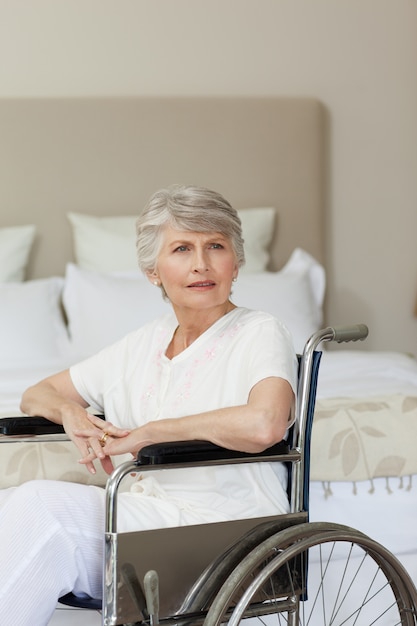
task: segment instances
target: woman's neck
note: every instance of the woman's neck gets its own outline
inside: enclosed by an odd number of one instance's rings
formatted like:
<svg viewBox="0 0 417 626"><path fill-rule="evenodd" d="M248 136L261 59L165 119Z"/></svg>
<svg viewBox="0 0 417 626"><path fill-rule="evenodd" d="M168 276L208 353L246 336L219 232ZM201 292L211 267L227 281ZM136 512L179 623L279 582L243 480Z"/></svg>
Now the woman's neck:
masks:
<svg viewBox="0 0 417 626"><path fill-rule="evenodd" d="M174 332L170 343L166 352L166 356L171 359L173 358L189 347L192 343L217 321L232 310L237 307L229 301L224 306L210 312L202 311L197 312L193 311L190 314L176 311L176 315L178 320L178 325Z"/></svg>

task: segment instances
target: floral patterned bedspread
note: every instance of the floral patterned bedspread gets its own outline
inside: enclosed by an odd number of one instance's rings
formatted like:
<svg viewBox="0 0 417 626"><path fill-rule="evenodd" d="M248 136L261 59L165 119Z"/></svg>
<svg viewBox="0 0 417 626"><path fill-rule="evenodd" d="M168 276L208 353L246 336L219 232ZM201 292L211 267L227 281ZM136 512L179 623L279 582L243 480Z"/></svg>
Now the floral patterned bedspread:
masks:
<svg viewBox="0 0 417 626"><path fill-rule="evenodd" d="M346 397L317 399L313 428L311 458L311 480L326 483L342 481L356 482L369 481L372 489L372 480L381 477L389 478L397 477L401 479L417 474L417 395L393 394L393 395L356 398ZM78 464L79 453L70 441L24 442L9 442L5 444L0 443L1 470L0 487L13 486L34 478L46 478L104 485L107 477L98 466L94 477Z"/></svg>
<svg viewBox="0 0 417 626"><path fill-rule="evenodd" d="M31 442L13 441L8 437L2 437L3 441L0 441L0 457L1 461L0 488L15 486L32 479L46 479L70 481L85 484L105 485L107 476L101 468L100 464L96 464L97 473L93 476L82 466L78 464L80 453L71 441L35 441Z"/></svg>
<svg viewBox="0 0 417 626"><path fill-rule="evenodd" d="M396 394L378 397L317 399L313 428L311 458L311 480L322 481L357 481L372 480L379 477L406 477L417 473L417 396Z"/></svg>

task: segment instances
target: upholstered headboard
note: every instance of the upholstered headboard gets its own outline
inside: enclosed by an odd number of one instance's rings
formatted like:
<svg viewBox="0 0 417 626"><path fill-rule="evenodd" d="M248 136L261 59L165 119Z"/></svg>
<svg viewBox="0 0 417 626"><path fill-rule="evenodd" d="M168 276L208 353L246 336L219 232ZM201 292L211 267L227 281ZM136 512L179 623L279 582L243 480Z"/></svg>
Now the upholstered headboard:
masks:
<svg viewBox="0 0 417 626"><path fill-rule="evenodd" d="M279 269L297 245L324 262L323 221L324 186L323 111L319 102L306 98L127 98L123 99L12 99L0 101L0 227L32 223L36 225L37 235L30 262L27 278L63 274L66 262L73 259L70 227L66 215L68 211L98 215L136 214L155 190L173 183L198 184L221 191L236 208L274 206L278 214L270 269Z"/></svg>

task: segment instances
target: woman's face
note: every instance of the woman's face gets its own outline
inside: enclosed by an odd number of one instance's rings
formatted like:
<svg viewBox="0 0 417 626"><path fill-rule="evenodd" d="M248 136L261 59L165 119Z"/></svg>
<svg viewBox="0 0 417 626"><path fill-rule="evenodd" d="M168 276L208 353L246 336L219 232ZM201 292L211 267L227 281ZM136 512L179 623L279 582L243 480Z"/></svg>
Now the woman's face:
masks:
<svg viewBox="0 0 417 626"><path fill-rule="evenodd" d="M155 271L150 277L151 281L158 280L164 288L170 301L174 307L184 307L196 309L206 309L222 305L228 301L230 295L232 280L238 273L236 258L230 239L219 233L206 233L183 231L167 226L163 229L161 250L159 254Z"/></svg>

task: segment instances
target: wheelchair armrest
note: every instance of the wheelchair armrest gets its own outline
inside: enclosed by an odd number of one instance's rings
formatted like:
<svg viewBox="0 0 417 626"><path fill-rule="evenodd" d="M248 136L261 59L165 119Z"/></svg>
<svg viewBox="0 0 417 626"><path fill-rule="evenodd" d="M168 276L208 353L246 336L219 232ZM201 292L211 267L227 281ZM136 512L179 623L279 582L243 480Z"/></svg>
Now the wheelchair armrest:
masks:
<svg viewBox="0 0 417 626"><path fill-rule="evenodd" d="M9 436L22 435L33 435L56 434L60 434L65 432L62 426L42 417L8 417L0 419L0 434Z"/></svg>
<svg viewBox="0 0 417 626"><path fill-rule="evenodd" d="M235 459L255 459L270 455L283 455L288 454L290 447L287 441L283 440L271 447L259 453L247 453L224 448L207 441L181 441L165 443L151 444L143 448L137 455L137 461L138 465L156 465L188 463Z"/></svg>
<svg viewBox="0 0 417 626"><path fill-rule="evenodd" d="M21 417L8 417L0 419L0 434L9 436L24 435L35 435L58 434L65 433L63 426L55 423L43 417L31 417L23 416ZM103 418L105 417L100 415L99 417Z"/></svg>

